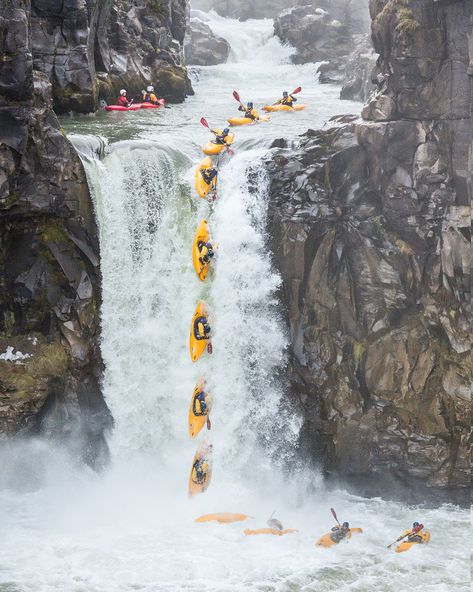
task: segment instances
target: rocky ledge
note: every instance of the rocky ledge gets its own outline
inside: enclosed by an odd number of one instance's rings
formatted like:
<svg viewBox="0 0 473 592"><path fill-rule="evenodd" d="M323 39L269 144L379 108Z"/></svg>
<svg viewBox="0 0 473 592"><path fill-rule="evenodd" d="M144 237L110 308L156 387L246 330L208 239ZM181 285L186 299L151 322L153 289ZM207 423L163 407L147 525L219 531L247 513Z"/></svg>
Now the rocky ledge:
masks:
<svg viewBox="0 0 473 592"><path fill-rule="evenodd" d="M471 278L472 120L472 85L469 46L473 25L472 5L468 2L435 2L431 0L412 0L407 11L405 0L371 1L379 88L364 111L365 123L354 117L332 122L331 129L306 132L297 149L276 149L267 163L270 180L270 229L275 259L283 279L282 293L291 337L290 392L300 406L305 421L301 433L301 453L323 467L326 475L356 484L358 491L419 501L429 494L443 500L467 502L470 494L471 394L473 359L471 348Z"/></svg>
<svg viewBox="0 0 473 592"><path fill-rule="evenodd" d="M225 39L215 34L210 27L197 17L191 17L186 35L184 48L186 61L187 65L207 66L221 64L227 61L230 51L230 45Z"/></svg>
<svg viewBox="0 0 473 592"><path fill-rule="evenodd" d="M96 469L107 461L108 450L104 435L111 424L111 416L103 399L100 386L102 363L98 344L100 335L99 319L100 289L99 251L95 218L83 168L77 155L61 130L52 108L52 88L47 75L33 70L28 6L20 0L10 0L0 21L3 61L1 76L0 127L0 438L34 434L59 442Z"/></svg>

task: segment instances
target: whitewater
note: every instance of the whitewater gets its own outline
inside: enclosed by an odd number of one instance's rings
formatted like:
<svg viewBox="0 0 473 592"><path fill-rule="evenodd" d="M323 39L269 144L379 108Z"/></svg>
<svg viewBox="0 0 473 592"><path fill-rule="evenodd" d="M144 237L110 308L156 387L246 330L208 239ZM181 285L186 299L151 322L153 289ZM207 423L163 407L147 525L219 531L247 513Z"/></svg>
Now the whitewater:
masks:
<svg viewBox="0 0 473 592"><path fill-rule="evenodd" d="M296 446L301 419L291 405L283 380L288 340L278 293L281 279L273 267L266 234L267 182L261 162L277 137L293 142L307 129L324 127L333 115L360 112L360 104L338 101L338 87L317 84L316 65L293 66L289 60L291 50L272 37L272 20L242 22L202 13L216 33L228 39L233 50L226 65L190 69L196 94L184 103L158 112L102 113L93 118L65 119L62 124L84 162L99 224L102 278L102 353L105 363L104 394L116 423L108 438L111 454L110 466L100 474L75 463L67 453L38 440L4 446L0 451L0 592L236 592L247 590L262 592L405 591L420 587L425 592L466 591L470 586L468 551L471 541L467 511L449 504L434 509L359 497L340 489L326 489L321 475L305 469L297 459ZM198 123L204 115L215 128L238 113L232 90L260 106L301 85L301 100L309 109L295 114L273 114L271 122L236 129L235 156L220 159L219 198L212 206L195 195L192 177L210 133ZM201 297L209 304L215 331L213 353L192 364L189 355L189 327L196 304ZM213 273L205 283L199 283L191 263L192 240L200 219L206 218L219 249ZM192 442L187 435L187 416L193 387L205 375L213 396L212 426ZM204 442L214 444L213 475L208 492L189 501L187 484L195 449ZM399 556L385 548L416 519L433 532L430 545ZM364 529L364 534L332 549L315 548L314 541L333 526L332 505L340 518ZM273 510L286 527L300 532L282 537L245 537L242 529L263 527ZM221 511L244 512L253 517L249 522L226 525L193 523L197 515Z"/></svg>

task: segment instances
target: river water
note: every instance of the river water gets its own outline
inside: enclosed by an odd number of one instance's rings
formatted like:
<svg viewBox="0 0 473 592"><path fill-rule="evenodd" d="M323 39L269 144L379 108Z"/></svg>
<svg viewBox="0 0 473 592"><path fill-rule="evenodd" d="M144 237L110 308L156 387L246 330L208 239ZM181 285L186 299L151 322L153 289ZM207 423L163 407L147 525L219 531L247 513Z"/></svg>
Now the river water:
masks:
<svg viewBox="0 0 473 592"><path fill-rule="evenodd" d="M272 37L272 21L250 21L245 24L208 14L213 29L229 40L233 50L227 65L191 69L196 95L171 109L128 113L101 113L95 117L64 120L63 126L83 159L99 220L103 282L102 351L106 366L103 390L116 423L109 440L113 462L102 475L73 464L66 454L37 441L10 448L2 457L6 486L0 492L0 592L191 592L405 591L421 587L424 592L469 589L468 549L471 543L467 512L453 506L416 508L377 499L363 499L341 490L327 491L320 476L293 463L289 475L284 468L291 463L300 424L277 377L284 368L287 337L277 297L280 278L272 267L265 234L267 180L258 163L274 139L283 137L293 141L308 128L321 128L335 114L360 112L360 104L339 101L337 87L317 84L315 65L295 66L287 61L291 52ZM301 100L309 109L295 114L274 114L271 122L236 129L235 156L220 159L219 198L213 207L195 196L192 176L210 134L198 123L202 115L214 126L222 126L227 118L237 114L232 89L260 106L301 85ZM205 298L211 309L215 330L213 354L191 364L188 351L189 324L198 298ZM214 273L204 285L197 280L191 262L192 239L200 219L207 218L219 251ZM204 375L213 392L212 430L202 432L196 443L187 437L187 414L193 386ZM214 445L213 478L207 493L191 500L187 499L187 482L195 449L203 441ZM333 525L329 507L334 506L341 518L365 529L364 534L329 551L314 546L315 540ZM431 544L399 556L385 547L416 519L433 531ZM273 510L284 525L300 531L284 537L245 537L242 528L263 526ZM194 518L205 512L242 511L254 517L246 524L194 524Z"/></svg>

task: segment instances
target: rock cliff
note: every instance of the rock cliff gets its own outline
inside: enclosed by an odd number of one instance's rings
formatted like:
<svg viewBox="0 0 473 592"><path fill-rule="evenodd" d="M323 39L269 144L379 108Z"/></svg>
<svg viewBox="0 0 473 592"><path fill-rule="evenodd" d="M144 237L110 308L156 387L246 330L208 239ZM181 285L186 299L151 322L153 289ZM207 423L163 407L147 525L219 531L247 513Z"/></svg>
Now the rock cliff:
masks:
<svg viewBox="0 0 473 592"><path fill-rule="evenodd" d="M103 432L111 425L111 418L100 389L101 359L98 345L99 333L100 278L97 233L94 215L83 169L78 157L62 132L52 108L52 88L47 74L33 70L32 40L29 4L19 0L10 0L3 6L0 21L1 64L0 77L0 433L0 437L27 434L40 435L65 444L92 466L98 467L106 462L108 451Z"/></svg>
<svg viewBox="0 0 473 592"><path fill-rule="evenodd" d="M29 23L31 28L31 51L33 55L34 69L45 73L52 82L54 109L59 114L71 111L87 113L97 109L99 96L105 98L116 97L120 88L127 88L131 97L149 84L155 85L160 95L169 101L182 101L192 90L183 61L183 43L186 26L187 0L91 0L87 2L80 0L69 0L59 3L48 0L32 0Z"/></svg>
<svg viewBox="0 0 473 592"><path fill-rule="evenodd" d="M221 64L227 61L230 51L230 45L225 39L215 34L208 25L198 18L194 17L190 19L184 46L186 64L191 65L205 66Z"/></svg>
<svg viewBox="0 0 473 592"><path fill-rule="evenodd" d="M470 485L471 411L471 383L473 375L470 276L471 257L472 141L472 83L471 48L473 8L469 1L400 0L370 1L374 45L378 55L378 90L362 113L367 121L333 121L330 130L306 132L296 150L276 149L267 165L271 178L270 227L276 263L281 272L291 338L290 382L292 395L302 408L305 420L301 435L301 452L321 464L327 475L356 483L363 493L392 494L419 500L429 492L443 499L467 501Z"/></svg>

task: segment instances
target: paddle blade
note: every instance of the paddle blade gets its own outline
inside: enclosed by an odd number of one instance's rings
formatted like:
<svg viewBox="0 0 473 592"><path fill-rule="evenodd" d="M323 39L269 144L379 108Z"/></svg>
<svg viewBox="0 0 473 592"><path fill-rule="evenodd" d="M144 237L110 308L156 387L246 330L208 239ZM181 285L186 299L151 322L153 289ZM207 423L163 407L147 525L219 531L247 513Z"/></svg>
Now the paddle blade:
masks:
<svg viewBox="0 0 473 592"><path fill-rule="evenodd" d="M207 121L203 116L200 120L200 122L204 127L208 128L210 127Z"/></svg>
<svg viewBox="0 0 473 592"><path fill-rule="evenodd" d="M292 91L291 95L297 94L301 92L302 88L300 86L298 87Z"/></svg>
<svg viewBox="0 0 473 592"><path fill-rule="evenodd" d="M331 512L334 518L339 525L340 523L338 519L337 515L334 509L335 508L331 508Z"/></svg>
<svg viewBox="0 0 473 592"><path fill-rule="evenodd" d="M240 102L240 98L239 94L235 89L232 94L236 101Z"/></svg>
<svg viewBox="0 0 473 592"><path fill-rule="evenodd" d="M213 350L212 345L210 341L207 345L207 350L209 354L213 354L212 353Z"/></svg>
<svg viewBox="0 0 473 592"><path fill-rule="evenodd" d="M234 155L234 151L228 146L226 147L227 151L227 152L229 156L233 156Z"/></svg>
<svg viewBox="0 0 473 592"><path fill-rule="evenodd" d="M211 430L211 423L209 418L207 415L207 429L210 430Z"/></svg>

